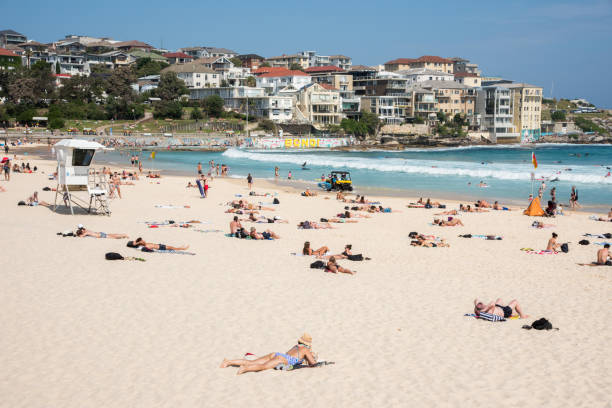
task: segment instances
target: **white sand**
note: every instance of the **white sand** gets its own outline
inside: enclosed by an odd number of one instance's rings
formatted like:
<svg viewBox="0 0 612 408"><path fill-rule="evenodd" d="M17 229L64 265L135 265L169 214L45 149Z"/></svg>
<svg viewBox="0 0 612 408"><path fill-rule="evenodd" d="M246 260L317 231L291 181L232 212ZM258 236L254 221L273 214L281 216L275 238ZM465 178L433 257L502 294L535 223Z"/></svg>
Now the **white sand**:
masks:
<svg viewBox="0 0 612 408"><path fill-rule="evenodd" d="M557 225L554 229L535 230L529 227L533 220L517 211L460 215L466 227L442 228L429 225L436 210L405 209L406 200L384 197L384 203L403 213L379 214L355 224L338 225L334 230L296 230L296 222L331 217L345 206L333 199L299 197L295 192L255 181L256 192L278 191L281 203L275 213L290 220L290 224L253 224L260 230L270 228L282 237L275 241L251 241L226 238L220 233L201 233L179 228L149 229L137 221L198 219L212 222L197 227L227 229L231 218L220 204L233 199L235 193L247 194L246 181L214 180L208 199L199 199L197 189L185 189L187 178L164 177L158 183L145 179L122 188L123 199L112 200L112 217L56 214L43 207L19 207L15 204L38 189L41 200L52 201L55 193L41 191L42 187L55 185L42 174L12 174L12 182L0 182L8 191L0 194L2 235L0 297L0 407L125 407L298 406L302 407L439 406L560 406L609 407L612 393L610 346L611 267L577 267L578 262L592 262L599 245L577 246L581 234L610 232L609 224L587 220L589 214L579 213L544 221ZM271 371L235 376L237 368L217 368L224 357L238 358L247 353L286 352L305 330L314 337L313 347L322 360L334 361L336 365L290 372ZM55 233L74 228L80 222L93 231L118 232L172 245L188 243L197 255L146 254L125 247L126 240L62 238ZM308 267L315 259L289 255L300 251L305 240L339 253L347 243L374 260L363 262L340 261L341 265L359 271L356 276L328 274ZM474 297L486 300L517 298L531 318L491 324L462 316L471 312ZM560 242L571 241L569 254L529 255L518 250L523 247L543 248L552 231L559 232ZM451 248L410 248L409 231L436 234L448 239ZM522 331L521 326L541 317L548 317L560 332ZM103 254L110 251L147 258L147 262L106 261ZM504 241L457 238L462 233L503 235ZM191 205L190 209L157 209L154 204ZM30 165L44 163L29 156ZM258 197L252 202L272 200Z"/></svg>

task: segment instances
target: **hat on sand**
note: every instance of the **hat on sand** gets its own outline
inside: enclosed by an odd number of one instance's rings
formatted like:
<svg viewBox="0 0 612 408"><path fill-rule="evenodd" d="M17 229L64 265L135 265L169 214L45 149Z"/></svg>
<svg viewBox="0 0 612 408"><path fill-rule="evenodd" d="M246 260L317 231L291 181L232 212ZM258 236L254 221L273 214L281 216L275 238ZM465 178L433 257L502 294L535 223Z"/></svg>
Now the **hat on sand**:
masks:
<svg viewBox="0 0 612 408"><path fill-rule="evenodd" d="M77 228L78 226L78 229L83 229L84 228L83 224L78 224Z"/></svg>
<svg viewBox="0 0 612 408"><path fill-rule="evenodd" d="M312 344L312 338L309 334L305 333L298 339L298 343L301 343L311 347Z"/></svg>
<svg viewBox="0 0 612 408"><path fill-rule="evenodd" d="M279 216L274 216L274 220L281 220L283 219Z"/></svg>

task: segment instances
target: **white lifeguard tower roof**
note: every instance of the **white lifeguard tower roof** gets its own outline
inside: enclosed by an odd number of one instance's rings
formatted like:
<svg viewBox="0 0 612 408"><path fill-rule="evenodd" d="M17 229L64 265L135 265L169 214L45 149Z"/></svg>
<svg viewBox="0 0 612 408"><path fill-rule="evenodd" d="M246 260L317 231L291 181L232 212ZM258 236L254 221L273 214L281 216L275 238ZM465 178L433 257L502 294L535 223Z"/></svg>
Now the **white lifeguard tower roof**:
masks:
<svg viewBox="0 0 612 408"><path fill-rule="evenodd" d="M108 149L100 143L79 139L62 139L53 146L60 147L82 149L93 149L97 150L102 149Z"/></svg>

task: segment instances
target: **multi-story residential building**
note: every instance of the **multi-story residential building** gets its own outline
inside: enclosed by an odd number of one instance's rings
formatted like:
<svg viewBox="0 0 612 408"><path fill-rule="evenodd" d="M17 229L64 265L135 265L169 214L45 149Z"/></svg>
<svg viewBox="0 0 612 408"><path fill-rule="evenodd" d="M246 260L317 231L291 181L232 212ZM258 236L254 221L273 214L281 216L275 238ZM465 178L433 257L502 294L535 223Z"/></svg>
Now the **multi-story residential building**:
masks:
<svg viewBox="0 0 612 408"><path fill-rule="evenodd" d="M436 112L443 112L447 117L451 118L458 114L466 118L470 124L474 124L475 110L477 93L475 89L458 83L453 81L426 81L416 84L414 89L421 88L426 90L433 91L436 101Z"/></svg>
<svg viewBox="0 0 612 408"><path fill-rule="evenodd" d="M224 87L200 89L191 90L191 99L199 100L204 99L212 95L219 95L224 101L224 106L229 109L244 113L248 109L249 115L271 120L278 123L289 122L294 120L295 100L295 96L265 95L264 88L258 88L240 86L236 87Z"/></svg>
<svg viewBox="0 0 612 408"><path fill-rule="evenodd" d="M22 65L21 57L13 52L9 50L4 48L0 48L0 70L9 70L14 69Z"/></svg>
<svg viewBox="0 0 612 408"><path fill-rule="evenodd" d="M142 58L146 58L150 59L154 61L168 63L168 59L162 55L152 52L148 52L138 49L131 51L129 54L137 60Z"/></svg>
<svg viewBox="0 0 612 408"><path fill-rule="evenodd" d="M149 52L153 49L153 46L143 42L135 40L130 40L132 41L126 41L114 43L115 48L116 48L123 51L129 51L133 50L138 49Z"/></svg>
<svg viewBox="0 0 612 408"><path fill-rule="evenodd" d="M345 70L336 66L330 65L332 66L311 67L303 71L312 77L312 81L320 84L324 83L328 84L337 89L344 91L353 91L353 77Z"/></svg>
<svg viewBox="0 0 612 408"><path fill-rule="evenodd" d="M380 120L387 124L393 124L397 125L405 122L407 117L411 116L412 107L411 98L411 94L406 94L402 96L365 96L361 97L361 107L363 111L370 112L376 114Z"/></svg>
<svg viewBox="0 0 612 408"><path fill-rule="evenodd" d="M509 89L511 93L513 112L513 124L517 132L520 132L521 139L525 139L536 140L540 138L542 124L541 117L542 87L531 85L524 83L503 84L504 87Z"/></svg>
<svg viewBox="0 0 612 408"><path fill-rule="evenodd" d="M342 112L342 104L340 95L338 91L326 89L320 85L315 83L311 83L298 90L284 90L278 93L282 96L291 96L291 94L296 95L296 114L299 110L299 116L303 116L310 124L319 129L323 129L330 125L338 125L344 116Z"/></svg>
<svg viewBox="0 0 612 408"><path fill-rule="evenodd" d="M205 58L209 58L216 57L214 58L224 57L230 59L239 55L234 51L223 48L200 46L195 47L190 47L180 48L177 52L182 52L188 54L196 59Z"/></svg>
<svg viewBox="0 0 612 408"><path fill-rule="evenodd" d="M219 87L221 82L221 74L203 65L196 62L189 63L172 65L162 70L162 74L166 72L175 72L178 78L184 81L187 88L194 89L210 88Z"/></svg>
<svg viewBox="0 0 612 408"><path fill-rule="evenodd" d="M454 74L454 78L455 82L472 87L480 87L482 84L481 78L478 74L474 73L464 72L459 72Z"/></svg>
<svg viewBox="0 0 612 408"><path fill-rule="evenodd" d="M15 45L27 42L27 37L24 35L13 30L7 29L9 30L0 30L0 47L5 47L8 45Z"/></svg>
<svg viewBox="0 0 612 408"><path fill-rule="evenodd" d="M436 71L423 68L417 68L413 69L396 71L396 72L406 78L408 84L411 84L426 81L453 81L454 77L453 75L442 71Z"/></svg>
<svg viewBox="0 0 612 408"><path fill-rule="evenodd" d="M329 56L329 61L330 65L336 66L344 70L350 70L352 65L352 60L350 57L342 55L331 55L333 56Z"/></svg>
<svg viewBox="0 0 612 408"><path fill-rule="evenodd" d="M490 140L495 143L500 139L510 140L518 138L520 134L516 132L513 123L513 113L512 98L510 89L502 85L491 85L489 86L484 86L477 91L476 109L476 113L481 116L481 130L488 132Z"/></svg>
<svg viewBox="0 0 612 408"><path fill-rule="evenodd" d="M168 61L171 65L176 64L182 64L186 63L193 62L194 57L193 57L182 52L171 52L173 53L168 53L162 54Z"/></svg>
<svg viewBox="0 0 612 408"><path fill-rule="evenodd" d="M420 68L436 71L440 71L452 74L453 72L453 60L448 59L437 56L422 56L416 59L406 58L402 58L386 62L384 65L385 70L391 72L411 69Z"/></svg>
<svg viewBox="0 0 612 408"><path fill-rule="evenodd" d="M234 65L228 58L224 57L202 57L204 58L199 58L193 61L193 62L214 70L218 72L223 72L228 70L234 67Z"/></svg>
<svg viewBox="0 0 612 408"><path fill-rule="evenodd" d="M151 75L147 76L138 78L137 82L131 85L136 92L143 93L157 88L159 84L160 79L160 75Z"/></svg>
<svg viewBox="0 0 612 408"><path fill-rule="evenodd" d="M246 67L234 67L236 66L221 71L222 77L222 81L224 81L230 86L246 86L246 79L251 76L250 68Z"/></svg>
<svg viewBox="0 0 612 408"><path fill-rule="evenodd" d="M289 87L297 90L311 83L311 76L299 70L277 70L279 71L262 74L256 77L256 86L259 88L264 88L268 94L277 94L279 90Z"/></svg>
<svg viewBox="0 0 612 408"><path fill-rule="evenodd" d="M407 79L400 74L393 72L388 72L384 71L380 72L372 71L366 71L364 75L355 75L355 71L351 70L353 74L353 88L357 96L402 96L405 94L407 85Z"/></svg>
<svg viewBox="0 0 612 408"><path fill-rule="evenodd" d="M453 62L453 73L471 73L480 76L481 72L477 64L472 63L471 64L469 60L458 57L453 57L448 59Z"/></svg>
<svg viewBox="0 0 612 408"><path fill-rule="evenodd" d="M289 69L292 65L297 64L303 69L309 68L310 64L308 55L299 54L295 54L287 55L284 54L280 56L270 57L264 60L272 67L281 67Z"/></svg>
<svg viewBox="0 0 612 408"><path fill-rule="evenodd" d="M241 62L242 67L247 68L254 70L258 69L263 62L265 58L256 54L242 54L235 57L238 58Z"/></svg>

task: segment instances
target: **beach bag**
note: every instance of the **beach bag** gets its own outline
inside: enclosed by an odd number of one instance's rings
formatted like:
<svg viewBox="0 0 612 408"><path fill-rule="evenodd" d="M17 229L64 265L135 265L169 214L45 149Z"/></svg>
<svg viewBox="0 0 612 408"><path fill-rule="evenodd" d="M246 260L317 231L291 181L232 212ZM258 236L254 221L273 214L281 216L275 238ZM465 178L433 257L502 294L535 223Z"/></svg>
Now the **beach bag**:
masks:
<svg viewBox="0 0 612 408"><path fill-rule="evenodd" d="M561 246L561 251L564 253L568 253L569 251L569 247L567 243L563 243Z"/></svg>
<svg viewBox="0 0 612 408"><path fill-rule="evenodd" d="M466 238L472 238L472 234L466 234L462 235L459 235L459 237Z"/></svg>
<svg viewBox="0 0 612 408"><path fill-rule="evenodd" d="M442 204L441 203L438 207L438 208L443 209L447 208L446 207L446 205Z"/></svg>
<svg viewBox="0 0 612 408"><path fill-rule="evenodd" d="M19 201L17 205L20 206L24 206L26 205L25 201Z"/></svg>
<svg viewBox="0 0 612 408"><path fill-rule="evenodd" d="M310 268L317 269L322 269L325 267L325 263L321 260L318 260L310 264Z"/></svg>
<svg viewBox="0 0 612 408"><path fill-rule="evenodd" d="M427 204L423 207L427 209L431 209L432 207L432 205L431 204Z"/></svg>
<svg viewBox="0 0 612 408"><path fill-rule="evenodd" d="M51 188L49 187L45 187L41 190L46 191L51 191Z"/></svg>
<svg viewBox="0 0 612 408"><path fill-rule="evenodd" d="M279 198L274 198L273 200L273 204L278 204L281 202L277 199Z"/></svg>
<svg viewBox="0 0 612 408"><path fill-rule="evenodd" d="M108 260L123 260L124 258L123 256L118 253L114 252L109 252L105 254L105 259Z"/></svg>
<svg viewBox="0 0 612 408"><path fill-rule="evenodd" d="M608 239L612 238L612 234L610 233L604 233L603 236Z"/></svg>
<svg viewBox="0 0 612 408"><path fill-rule="evenodd" d="M242 229L238 229L236 233L237 238L246 239L248 235L246 231L245 230L241 228Z"/></svg>
<svg viewBox="0 0 612 408"><path fill-rule="evenodd" d="M529 330L533 329L540 330L552 330L553 328L552 324L548 319L544 318L540 318L532 323L532 325L525 325L521 328ZM558 331L558 328L554 329Z"/></svg>
<svg viewBox="0 0 612 408"><path fill-rule="evenodd" d="M589 245L590 242L588 240L584 239L578 242L581 245Z"/></svg>
<svg viewBox="0 0 612 408"><path fill-rule="evenodd" d="M320 222L329 222L328 219L324 218L320 218Z"/></svg>

